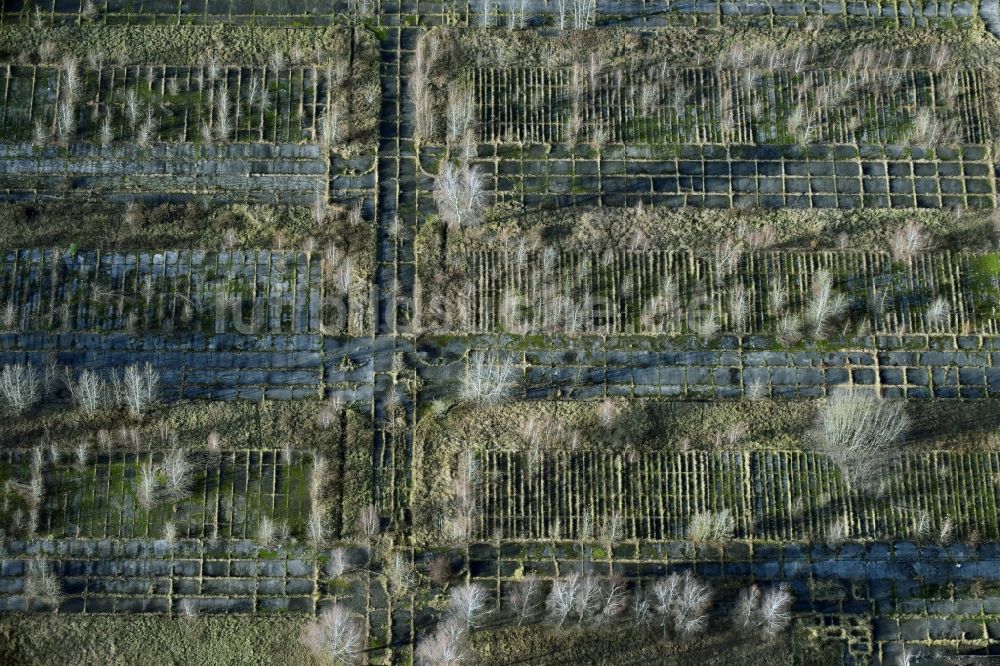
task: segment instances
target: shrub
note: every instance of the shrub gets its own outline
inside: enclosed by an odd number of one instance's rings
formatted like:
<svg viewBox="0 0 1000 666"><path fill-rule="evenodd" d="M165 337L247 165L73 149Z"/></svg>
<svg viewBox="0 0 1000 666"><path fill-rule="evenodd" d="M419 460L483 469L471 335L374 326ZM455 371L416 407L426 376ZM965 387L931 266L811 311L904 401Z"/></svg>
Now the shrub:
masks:
<svg viewBox="0 0 1000 666"><path fill-rule="evenodd" d="M908 429L909 421L903 403L884 399L870 391L845 387L836 389L819 412L817 427L817 436L820 450L827 454L840 469L846 480L855 484L862 484L878 476L892 456L893 446Z"/></svg>
<svg viewBox="0 0 1000 666"><path fill-rule="evenodd" d="M336 604L324 610L317 620L306 625L300 637L300 642L316 657L321 660L331 660L337 664L348 664L357 662L364 646L364 634L354 613L341 604Z"/></svg>

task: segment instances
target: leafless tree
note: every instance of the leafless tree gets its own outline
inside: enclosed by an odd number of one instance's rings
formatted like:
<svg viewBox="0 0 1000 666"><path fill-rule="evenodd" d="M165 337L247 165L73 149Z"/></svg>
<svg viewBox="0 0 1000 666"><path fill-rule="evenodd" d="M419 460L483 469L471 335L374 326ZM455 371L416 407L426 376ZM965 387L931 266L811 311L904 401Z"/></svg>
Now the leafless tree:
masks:
<svg viewBox="0 0 1000 666"><path fill-rule="evenodd" d="M791 621L791 616L790 612L793 600L787 584L783 583L768 590L763 596L760 606L760 626L765 635L773 637L785 629Z"/></svg>
<svg viewBox="0 0 1000 666"><path fill-rule="evenodd" d="M466 628L458 618L447 618L439 623L432 634L423 640L417 647L415 653L417 663L423 666L450 666L463 663L471 658Z"/></svg>
<svg viewBox="0 0 1000 666"><path fill-rule="evenodd" d="M863 483L876 477L891 460L895 444L908 429L909 421L903 402L884 399L872 392L864 389L843 387L835 389L818 414L817 437L819 448L829 456L840 469L846 480L856 484Z"/></svg>
<svg viewBox="0 0 1000 666"><path fill-rule="evenodd" d="M456 143L464 139L465 135L472 127L474 120L474 107L472 91L469 86L455 83L449 88L446 112L447 139L451 143Z"/></svg>
<svg viewBox="0 0 1000 666"><path fill-rule="evenodd" d="M472 537L477 521L476 498L476 488L479 482L480 474L479 462L475 452L467 449L460 454L459 461L453 482L454 492L454 506L446 520L446 532L448 537L459 542L468 542Z"/></svg>
<svg viewBox="0 0 1000 666"><path fill-rule="evenodd" d="M598 620L607 623L619 618L629 609L626 581L620 574L614 573L604 583L601 590L601 609Z"/></svg>
<svg viewBox="0 0 1000 666"><path fill-rule="evenodd" d="M928 327L936 331L947 330L950 319L951 308L947 300L943 297L937 297L927 308L925 314Z"/></svg>
<svg viewBox="0 0 1000 666"><path fill-rule="evenodd" d="M300 637L300 641L317 659L330 660L337 664L351 664L359 661L364 645L364 633L354 613L344 605L334 604L323 611L317 620L306 625Z"/></svg>
<svg viewBox="0 0 1000 666"><path fill-rule="evenodd" d="M896 230L891 241L891 250L894 260L901 262L908 261L917 254L924 250L926 246L926 241L922 226L916 222L911 222L901 228Z"/></svg>
<svg viewBox="0 0 1000 666"><path fill-rule="evenodd" d="M532 620L541 610L542 602L540 581L536 575L530 574L518 583L514 584L510 597L510 602L516 616L518 626Z"/></svg>
<svg viewBox="0 0 1000 666"><path fill-rule="evenodd" d="M53 571L51 563L36 557L28 562L23 584L23 596L30 602L37 602L53 607L58 606L62 599L63 593L60 583Z"/></svg>
<svg viewBox="0 0 1000 666"><path fill-rule="evenodd" d="M711 588L705 583L692 576L688 571L682 575L675 573L656 582L653 589L655 611L660 617L665 633L670 627L678 637L685 637L703 630L707 623L707 613L711 600Z"/></svg>
<svg viewBox="0 0 1000 666"><path fill-rule="evenodd" d="M479 170L466 164L456 167L449 163L445 163L434 184L433 197L442 220L450 227L458 229L479 226L480 216L485 205L484 186L483 177Z"/></svg>
<svg viewBox="0 0 1000 666"><path fill-rule="evenodd" d="M510 354L499 354L495 352L485 352L477 351L471 353L462 382L461 395L465 401L482 404L496 404L508 399L516 383L516 368L513 358Z"/></svg>
<svg viewBox="0 0 1000 666"><path fill-rule="evenodd" d="M369 544L379 535L381 519L376 508L373 504L369 504L360 511L357 520L357 532L358 536L364 543Z"/></svg>
<svg viewBox="0 0 1000 666"><path fill-rule="evenodd" d="M449 594L449 612L463 623L469 630L477 628L480 624L483 618L490 611L487 607L488 593L484 587L475 583L467 582L453 588Z"/></svg>
<svg viewBox="0 0 1000 666"><path fill-rule="evenodd" d="M37 370L31 364L6 364L0 372L0 402L8 412L18 415L23 413L37 403L41 398L41 384Z"/></svg>
<svg viewBox="0 0 1000 666"><path fill-rule="evenodd" d="M575 598L574 611L579 625L585 621L593 619L601 610L601 581L595 574L588 573L578 577L579 586Z"/></svg>
<svg viewBox="0 0 1000 666"><path fill-rule="evenodd" d="M353 567L352 566L346 549L341 546L330 551L329 557L326 567L327 574L333 577L340 577Z"/></svg>
<svg viewBox="0 0 1000 666"><path fill-rule="evenodd" d="M114 382L115 390L119 403L125 405L133 415L140 416L157 402L159 389L159 374L148 361L143 366L131 365L126 368L123 378Z"/></svg>
<svg viewBox="0 0 1000 666"><path fill-rule="evenodd" d="M386 567L382 570L388 592L393 599L401 599L407 597L413 589L416 581L415 571L412 562L403 553L395 552L391 556Z"/></svg>
<svg viewBox="0 0 1000 666"><path fill-rule="evenodd" d="M725 509L717 512L707 511L697 513L692 516L688 529L688 540L697 543L717 543L732 539L735 528L735 522L729 510Z"/></svg>
<svg viewBox="0 0 1000 666"><path fill-rule="evenodd" d="M174 448L165 455L162 465L162 470L164 478L163 490L166 501L175 502L189 495L193 467L188 459L185 451L180 448Z"/></svg>
<svg viewBox="0 0 1000 666"><path fill-rule="evenodd" d="M145 510L149 510L158 502L157 492L159 484L156 467L150 463L145 463L139 467L136 482L135 490L138 504Z"/></svg>
<svg viewBox="0 0 1000 666"><path fill-rule="evenodd" d="M580 575L575 572L553 580L551 589L546 600L546 609L556 628L561 628L569 616L574 610L577 605L577 600L580 590Z"/></svg>
<svg viewBox="0 0 1000 666"><path fill-rule="evenodd" d="M846 297L842 294L833 290L833 282L831 274L825 270L819 270L814 275L812 287L812 296L807 306L806 317L811 327L814 337L819 338L826 337L828 323L840 317L846 312L848 305Z"/></svg>
<svg viewBox="0 0 1000 666"><path fill-rule="evenodd" d="M734 627L740 632L752 632L759 631L767 637L773 637L785 629L791 620L790 611L793 599L787 585L781 584L762 593L756 584L741 591L734 609L733 619Z"/></svg>
<svg viewBox="0 0 1000 666"><path fill-rule="evenodd" d="M74 402L86 415L93 415L103 407L107 396L104 384L99 375L91 369L84 369L74 380L70 371L66 368L65 375L65 382L69 389Z"/></svg>

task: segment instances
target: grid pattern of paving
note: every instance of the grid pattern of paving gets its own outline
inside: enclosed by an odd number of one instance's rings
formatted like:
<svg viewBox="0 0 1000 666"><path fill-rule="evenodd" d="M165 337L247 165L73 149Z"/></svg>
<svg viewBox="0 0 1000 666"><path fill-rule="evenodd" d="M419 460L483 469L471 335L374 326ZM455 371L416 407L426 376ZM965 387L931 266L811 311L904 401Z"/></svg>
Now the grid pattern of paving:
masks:
<svg viewBox="0 0 1000 666"><path fill-rule="evenodd" d="M681 146L668 155L637 146L606 151L599 157L589 150L557 145L521 148L481 146L477 166L485 172L498 200L515 200L529 207L557 207L584 205L626 206L640 201L663 206L798 208L995 208L999 166L993 164L985 147L970 146L960 150L892 150L878 146Z"/></svg>
<svg viewBox="0 0 1000 666"><path fill-rule="evenodd" d="M64 200L75 197L90 199L97 197L118 201L151 200L158 202L184 201L194 198L209 198L215 202L240 202L308 204L327 195L328 163L317 144L230 144L226 145L156 144L146 148L130 145L102 148L93 144L74 144L67 148L54 147L36 148L26 143L2 143L0 147L0 197L9 201Z"/></svg>

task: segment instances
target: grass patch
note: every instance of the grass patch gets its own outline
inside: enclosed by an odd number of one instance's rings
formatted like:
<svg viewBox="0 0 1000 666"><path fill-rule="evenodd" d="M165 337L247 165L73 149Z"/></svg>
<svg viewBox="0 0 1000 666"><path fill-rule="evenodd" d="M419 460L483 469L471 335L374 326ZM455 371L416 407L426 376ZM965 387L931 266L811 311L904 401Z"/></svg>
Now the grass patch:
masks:
<svg viewBox="0 0 1000 666"><path fill-rule="evenodd" d="M666 642L657 630L617 626L610 630L573 630L556 633L534 628L514 628L497 631L476 633L474 637L478 664L641 664L679 666L719 666L735 664L742 666L834 666L843 663L843 645L838 643L820 644L802 630L796 631L789 637L770 643L765 641L740 641L725 633L704 637L684 643Z"/></svg>
<svg viewBox="0 0 1000 666"><path fill-rule="evenodd" d="M307 617L255 616L205 617L184 620L155 616L107 616L71 617L54 615L8 616L0 618L0 663L25 665L64 664L98 665L117 664L151 665L180 664L205 666L267 664L309 665L319 663L295 640Z"/></svg>
<svg viewBox="0 0 1000 666"><path fill-rule="evenodd" d="M43 442L63 442L73 446L81 439L93 441L102 429L112 436L113 446L135 448L119 441L121 429L137 429L141 450L169 449L175 440L178 445L190 449L204 449L209 433L216 432L220 435L222 450L251 449L293 448L324 451L338 448L341 439L340 421L336 418L329 428L322 428L317 419L327 406L319 401L259 401L201 401L179 402L160 406L140 418L133 417L124 409L103 410L91 417L67 406L54 407L24 416L6 419L0 437L0 447L27 447Z"/></svg>

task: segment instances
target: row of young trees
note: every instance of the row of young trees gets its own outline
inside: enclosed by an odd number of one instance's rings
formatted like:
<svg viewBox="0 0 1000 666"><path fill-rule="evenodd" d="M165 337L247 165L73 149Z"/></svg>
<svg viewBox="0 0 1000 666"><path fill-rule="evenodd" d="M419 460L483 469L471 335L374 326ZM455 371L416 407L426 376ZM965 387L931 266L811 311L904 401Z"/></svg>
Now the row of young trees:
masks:
<svg viewBox="0 0 1000 666"><path fill-rule="evenodd" d="M160 388L160 375L149 362L141 364L128 365L120 375L116 370L105 376L89 369L84 369L75 375L66 367L60 373L55 366L47 366L42 374L31 364L16 363L4 365L0 373L0 408L12 415L21 415L37 405L47 396L51 396L62 386L68 390L75 405L86 415L92 415L104 408L115 405L127 408L133 416L141 416L158 401Z"/></svg>
<svg viewBox="0 0 1000 666"><path fill-rule="evenodd" d="M473 659L471 634L478 630L515 626L555 632L577 629L607 630L625 624L645 628L659 628L665 641L684 641L704 632L719 611L713 608L714 592L710 584L687 571L670 575L653 581L629 581L619 575L605 576L576 571L545 582L532 574L506 586L498 599L482 584L468 581L451 586L436 625L418 642L415 652L417 663L429 666L460 664ZM794 599L786 584L764 588L754 585L742 589L729 611L729 626L736 636L774 639L791 624ZM300 641L315 654L338 663L355 663L361 658L365 643L362 619L346 605L338 603L324 610L316 620L305 627Z"/></svg>

